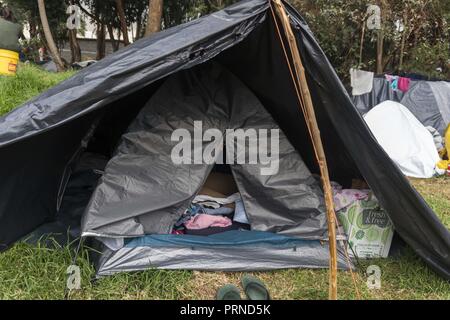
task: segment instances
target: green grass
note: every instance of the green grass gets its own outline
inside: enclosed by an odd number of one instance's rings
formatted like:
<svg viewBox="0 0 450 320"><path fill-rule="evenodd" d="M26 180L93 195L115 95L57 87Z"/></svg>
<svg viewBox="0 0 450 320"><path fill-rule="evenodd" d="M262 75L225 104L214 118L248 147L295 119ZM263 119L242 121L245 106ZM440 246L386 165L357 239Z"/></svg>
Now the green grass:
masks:
<svg viewBox="0 0 450 320"><path fill-rule="evenodd" d="M415 187L423 196L432 209L436 212L438 216L447 228L450 229L450 178L444 177L429 179L410 179L412 183Z"/></svg>
<svg viewBox="0 0 450 320"><path fill-rule="evenodd" d="M73 291L68 294L68 299L213 299L217 288L227 283L239 285L240 273L147 270L143 272L118 274L92 282L95 272L88 258L87 251L83 249L76 263L81 267L82 281L81 290ZM6 252L0 255L0 299L65 299L66 270L73 260L73 251L70 247L51 249L19 243ZM450 284L436 275L409 249L402 257L363 262L356 275L357 287L362 299L450 299ZM274 299L328 299L328 270L292 270L253 273L266 283ZM35 67L22 65L16 77L0 77L0 114L5 113L60 81L70 76L72 72L60 74L50 74ZM443 178L426 180L411 181L446 225L450 229L450 179ZM369 290L366 285L365 269L372 264L380 266L382 273L382 290ZM344 299L356 299L355 289L350 274L346 272L339 272L339 298Z"/></svg>
<svg viewBox="0 0 450 320"><path fill-rule="evenodd" d="M35 96L74 74L74 72L70 71L62 73L49 73L36 66L24 64L20 64L18 70L17 75L12 77L6 76L0 76L0 115L6 113Z"/></svg>
<svg viewBox="0 0 450 320"><path fill-rule="evenodd" d="M6 252L0 255L0 299L65 299L66 273L67 267L72 264L74 252L69 246L56 249L50 249L43 247L37 247L22 243L19 243ZM68 297L73 299L182 299L181 291L176 288L181 284L188 282L192 273L185 271L168 271L152 270L136 273L127 273L102 279L96 282L92 281L95 274L94 269L87 256L87 251L83 250L77 260L77 265L81 267L82 290L71 292Z"/></svg>
<svg viewBox="0 0 450 320"><path fill-rule="evenodd" d="M92 281L95 273L92 265L87 257L87 252L83 249L76 263L81 268L82 280L81 289L70 292L67 298L72 299L213 299L218 288L227 283L239 284L242 273L150 270L140 272L119 274ZM50 249L19 243L5 253L0 254L0 299L65 299L66 270L73 260L73 250L67 247L58 249ZM409 251L400 259L387 259L375 261L365 261L356 275L357 285L361 299L450 299L450 284L437 276L415 255ZM266 283L274 299L328 299L328 270L291 269L278 271L252 273ZM379 265L382 271L382 290L369 290L366 285L366 277L363 271L371 264ZM351 277L348 272L339 272L339 299L357 299Z"/></svg>

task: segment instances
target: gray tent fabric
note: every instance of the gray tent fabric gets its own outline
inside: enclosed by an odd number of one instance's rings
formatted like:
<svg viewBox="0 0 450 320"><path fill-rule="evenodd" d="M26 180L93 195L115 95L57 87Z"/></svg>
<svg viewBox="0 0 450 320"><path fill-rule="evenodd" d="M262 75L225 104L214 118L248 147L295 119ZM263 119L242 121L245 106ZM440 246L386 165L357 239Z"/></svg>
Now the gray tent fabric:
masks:
<svg viewBox="0 0 450 320"><path fill-rule="evenodd" d="M379 104L385 101L390 100L397 102L401 101L404 95L403 91L397 90L393 91L388 81L383 77L382 78L376 77L373 81L373 87L372 92L361 95L352 96L353 103L360 113L360 114L364 115L374 107Z"/></svg>
<svg viewBox="0 0 450 320"><path fill-rule="evenodd" d="M365 114L377 105L385 101L390 100L400 103L409 109L420 122L425 126L429 126L435 128L443 136L447 124L450 123L450 83L442 81L435 82L433 81L427 81L411 80L409 90L405 93L399 90L393 90L390 86L389 82L383 77L374 78L373 90L369 93L352 97L354 103L360 113Z"/></svg>
<svg viewBox="0 0 450 320"><path fill-rule="evenodd" d="M435 144L437 150L440 151L443 149L444 149L444 140L442 136L440 134L435 128L429 126L425 128L430 132L433 137L433 140Z"/></svg>
<svg viewBox="0 0 450 320"><path fill-rule="evenodd" d="M439 105L433 92L430 87L430 83L425 81L416 81L405 94L400 103L407 107L424 126L430 126L434 128L442 135L443 135L447 124L445 123L440 110Z"/></svg>
<svg viewBox="0 0 450 320"><path fill-rule="evenodd" d="M291 268L327 268L329 263L329 248L326 242L311 240L304 240L282 236L265 232L245 231L231 231L207 237L189 236L178 237L171 235L157 235L137 238L130 241L123 247L115 251L105 248L99 249L102 253L97 262L97 277L107 276L118 272L143 270L149 268L195 270L234 271L248 271L269 270ZM338 269L354 268L352 264L348 265L342 247L338 244Z"/></svg>
<svg viewBox="0 0 450 320"><path fill-rule="evenodd" d="M215 163L194 163L196 155L202 155L209 144L194 140L199 139L194 130L200 130L217 129L223 133L230 129L255 130L277 130L279 134L279 171L273 175L262 175L263 164L242 164L237 161L238 152L234 153L232 170L253 230L274 232L306 239L326 239L327 227L323 196L319 184L273 119L250 90L233 75L214 62L205 64L170 76L149 101L124 135L115 155L106 166L105 172L86 210L83 220L83 235L99 235L105 237L134 237L149 234L166 234L171 232L174 224L185 211L206 180ZM171 157L173 149L179 143L171 138L175 129L186 130L193 139L193 148L188 158L191 164L176 164ZM222 149L224 140L210 142L212 147ZM226 144L238 151L238 139L232 139L233 146ZM246 148L246 160L250 159L251 148ZM203 128L196 128L201 121Z"/></svg>
<svg viewBox="0 0 450 320"><path fill-rule="evenodd" d="M445 124L450 124L450 82L442 81L437 81L435 82L428 82L431 89L433 93L439 107Z"/></svg>

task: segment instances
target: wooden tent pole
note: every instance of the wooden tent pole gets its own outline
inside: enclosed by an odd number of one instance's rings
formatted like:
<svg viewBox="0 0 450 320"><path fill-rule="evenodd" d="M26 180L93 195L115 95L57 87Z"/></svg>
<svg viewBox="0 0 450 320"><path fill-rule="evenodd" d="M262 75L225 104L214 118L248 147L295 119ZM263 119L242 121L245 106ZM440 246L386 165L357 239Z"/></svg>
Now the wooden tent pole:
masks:
<svg viewBox="0 0 450 320"><path fill-rule="evenodd" d="M299 97L299 103L303 98L304 110L302 108L307 124L310 130L312 142L315 150L321 174L327 211L329 242L330 259L329 268L330 275L329 280L329 299L333 300L337 300L337 263L336 240L336 226L333 195L329 175L327 163L318 125L305 73L305 71L299 51L295 37L291 27L289 18L281 1L282 0L272 0L274 4L275 10L282 24L289 46L294 66L296 78L294 81L296 81L295 85L300 89L302 98Z"/></svg>

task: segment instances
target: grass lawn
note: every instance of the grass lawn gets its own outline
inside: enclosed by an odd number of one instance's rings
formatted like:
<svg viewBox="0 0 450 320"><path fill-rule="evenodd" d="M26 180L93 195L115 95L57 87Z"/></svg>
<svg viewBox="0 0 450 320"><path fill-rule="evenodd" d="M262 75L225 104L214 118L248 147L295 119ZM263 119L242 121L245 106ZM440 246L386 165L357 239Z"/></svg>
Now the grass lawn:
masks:
<svg viewBox="0 0 450 320"><path fill-rule="evenodd" d="M21 64L16 77L10 77L0 76L0 115L4 114L28 100L74 74L75 73L70 71L62 73L50 73L35 66Z"/></svg>
<svg viewBox="0 0 450 320"><path fill-rule="evenodd" d="M144 272L120 274L91 282L94 270L87 257L86 251L82 251L77 261L82 273L82 289L69 294L70 299L213 299L217 288L226 283L234 283L238 286L241 273L176 271L149 270ZM66 270L73 258L73 252L70 248L51 249L19 243L5 253L0 254L0 299L63 299L66 282ZM356 275L357 287L362 299L450 299L450 284L436 275L411 251L407 251L402 257L363 262ZM328 291L328 270L284 270L272 272L253 273L267 283L273 299L327 299ZM11 78L0 77L0 114L7 112L16 106L71 75L71 72L60 74L50 74L31 66L21 66L17 77ZM411 180L446 225L450 229L450 179L441 178L425 180ZM366 267L373 264L380 266L382 271L382 290L367 290L365 271ZM340 271L338 289L340 299L356 299L355 290L350 273Z"/></svg>

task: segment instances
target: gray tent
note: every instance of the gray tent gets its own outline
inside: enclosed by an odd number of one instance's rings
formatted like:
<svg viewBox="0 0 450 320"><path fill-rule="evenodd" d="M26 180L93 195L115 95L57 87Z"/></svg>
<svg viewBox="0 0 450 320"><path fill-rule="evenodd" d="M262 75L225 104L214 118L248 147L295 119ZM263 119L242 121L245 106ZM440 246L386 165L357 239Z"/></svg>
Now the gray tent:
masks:
<svg viewBox="0 0 450 320"><path fill-rule="evenodd" d="M442 136L447 126L450 122L450 82L442 81L411 80L409 90L405 93L399 90L393 90L385 77L375 77L373 83L373 87L372 92L357 96L353 96L353 102L361 114L365 114L377 105L387 100L397 101L407 107L424 126L430 126L436 129Z"/></svg>
<svg viewBox="0 0 450 320"><path fill-rule="evenodd" d="M251 223L251 231L229 231L206 237L187 235L179 236L170 234L175 223L186 210L212 170L217 164L194 164L194 155L204 153L209 143L194 145L187 164L175 164L171 158L173 149L178 142L171 139L175 128L185 130L194 138L196 128L194 120L202 123L202 131L213 129L225 132L231 129L252 130L280 130L278 125L256 97L240 80L217 64L205 63L200 66L170 76L153 95L124 134L113 157L108 163L85 211L82 224L83 236L94 236L105 244L99 267L99 274L103 275L122 270L137 270L150 267L226 270L251 270L293 267L326 267L328 263L328 247L319 243L327 241L327 227L323 196L320 186L283 132L279 131L279 149L278 172L273 175L263 175L264 164L238 164L236 152L226 163L233 163L230 168L243 201L248 219ZM238 148L239 141L232 136L232 144L226 142L226 148ZM212 140L212 146L221 148L222 140ZM340 251L340 267L345 269L345 259ZM245 148L246 156L249 160L251 149ZM249 138L247 145L256 143Z"/></svg>

